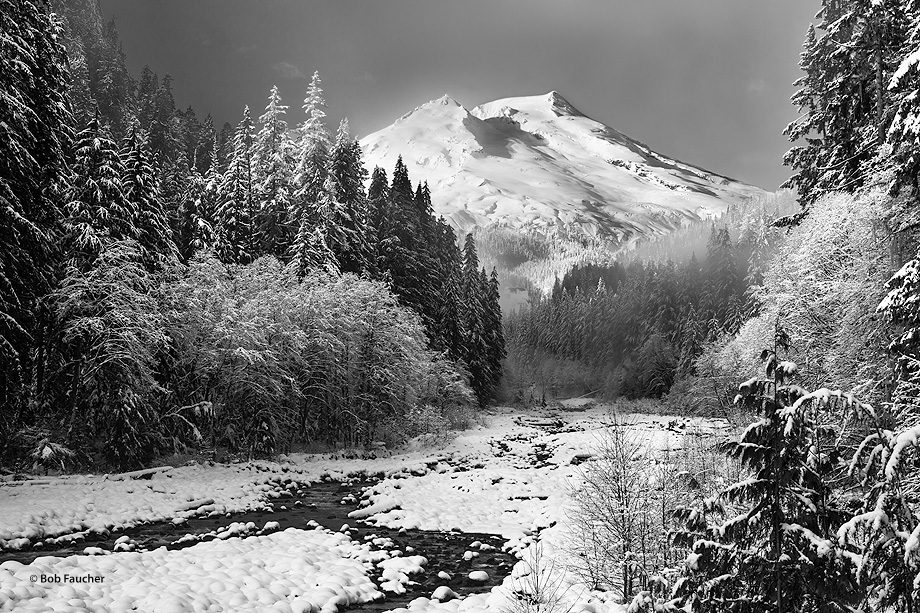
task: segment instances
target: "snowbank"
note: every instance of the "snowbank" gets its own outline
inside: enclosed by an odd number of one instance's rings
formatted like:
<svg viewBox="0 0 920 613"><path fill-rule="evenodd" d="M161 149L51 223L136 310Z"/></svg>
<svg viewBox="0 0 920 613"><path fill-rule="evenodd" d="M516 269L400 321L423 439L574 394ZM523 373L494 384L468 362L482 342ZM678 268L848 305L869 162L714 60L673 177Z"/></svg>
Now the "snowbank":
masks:
<svg viewBox="0 0 920 613"><path fill-rule="evenodd" d="M0 563L0 610L35 611L143 611L151 613L206 611L255 611L333 613L341 607L377 599L383 596L367 575L363 558L369 554L369 547L352 542L346 535L321 530L290 529L267 536L212 541L176 551L163 548L143 553L119 553L103 556L40 557L28 566L15 562Z"/></svg>

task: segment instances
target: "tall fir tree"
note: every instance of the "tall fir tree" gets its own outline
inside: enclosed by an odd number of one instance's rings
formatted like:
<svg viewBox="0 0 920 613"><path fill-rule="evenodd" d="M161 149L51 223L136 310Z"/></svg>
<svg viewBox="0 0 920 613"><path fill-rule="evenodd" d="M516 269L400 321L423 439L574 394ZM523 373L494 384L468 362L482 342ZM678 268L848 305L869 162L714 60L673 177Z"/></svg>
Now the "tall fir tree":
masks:
<svg viewBox="0 0 920 613"><path fill-rule="evenodd" d="M344 227L348 236L348 242L337 256L342 271L358 273L368 271L371 258L369 242L367 199L363 186L368 174L363 166L360 145L350 137L347 119L343 119L340 123L330 155L330 175L335 185L335 200L340 204L339 218L335 221Z"/></svg>
<svg viewBox="0 0 920 613"><path fill-rule="evenodd" d="M252 133L253 127L248 106L244 110L243 117L236 130L232 157L222 180L218 193L218 207L216 213L216 245L219 256L226 263L247 263L253 259L253 241L252 222L254 206L254 200L252 176Z"/></svg>
<svg viewBox="0 0 920 613"><path fill-rule="evenodd" d="M120 240L137 238L136 220L138 212L135 205L125 199L122 181L124 169L114 143L95 117L77 137L72 167L73 181L68 194L65 210L68 240L67 245L69 258L79 269L91 266L103 249L107 238Z"/></svg>
<svg viewBox="0 0 920 613"><path fill-rule="evenodd" d="M180 150L185 150L180 132L178 115L172 90L172 77L167 74L162 79L154 99L151 122L148 128L149 134L148 144L155 157L160 168L166 168L171 163L176 161Z"/></svg>
<svg viewBox="0 0 920 613"><path fill-rule="evenodd" d="M178 256L182 262L187 263L199 252L212 247L214 243L214 233L211 221L212 217L207 214L209 199L214 197L213 192L209 193L207 187L207 179L199 173L194 167L189 170L178 196L176 212L176 222L173 237Z"/></svg>
<svg viewBox="0 0 920 613"><path fill-rule="evenodd" d="M430 293L426 271L423 250L425 245L423 237L419 233L420 227L413 188L405 165L399 155L395 166L388 194L387 223L391 229L393 241L389 248L387 267L392 279L394 289L404 303L421 314L426 324L430 325L430 311L426 311L426 298Z"/></svg>
<svg viewBox="0 0 920 613"><path fill-rule="evenodd" d="M841 461L834 445L839 432L834 425L822 423L818 415L834 398L858 404L852 395L823 389L810 394L796 383L797 365L780 359L778 352L788 350L790 338L777 325L773 347L762 352L766 377L755 377L741 384L735 403L756 412L759 418L747 427L738 439L721 446L728 454L737 458L752 473L750 477L726 487L694 507L679 509L675 515L685 526L674 533L675 545L689 549L684 575L674 586L673 610L752 613L761 611L823 613L851 613L862 597L856 585L852 555L837 545L836 532L845 515L831 486L831 475Z"/></svg>
<svg viewBox="0 0 920 613"><path fill-rule="evenodd" d="M324 124L325 112L325 102L318 72L315 72L306 93L303 108L306 118L300 127L295 155L292 219L301 219L305 214L308 218L315 213L312 209L323 189L329 166L329 137Z"/></svg>
<svg viewBox="0 0 920 613"><path fill-rule="evenodd" d="M796 172L783 186L798 190L802 206L808 206L821 196L832 191L854 191L863 186L874 173L874 162L893 118L892 105L888 91L889 82L900 61L899 53L906 35L904 5L900 0L824 0L819 16L822 20L817 29L809 27L799 67L806 73L793 84L799 88L792 99L802 114L786 128L785 133L792 142L805 142L793 146L784 158L784 162Z"/></svg>
<svg viewBox="0 0 920 613"><path fill-rule="evenodd" d="M463 358L471 377L471 385L480 404L484 406L491 398L492 384L493 378L488 358L488 332L486 328L487 315L483 299L487 294L484 272L480 271L477 251L472 233L468 233L464 241L461 286L462 322L464 345Z"/></svg>
<svg viewBox="0 0 920 613"><path fill-rule="evenodd" d="M485 327L488 350L487 361L491 376L490 383L491 387L490 394L493 395L501 381L503 373L503 362L507 355L503 327L503 319L500 301L500 284L497 270L494 266L488 280L485 304Z"/></svg>
<svg viewBox="0 0 920 613"><path fill-rule="evenodd" d="M39 300L50 290L58 256L57 243L61 221L61 195L66 189L67 173L66 158L72 144L71 111L67 99L69 79L59 25L38 3L0 0L0 117L5 118L0 124L0 410L12 419L27 406L30 390L43 387L43 327L40 320Z"/></svg>
<svg viewBox="0 0 920 613"><path fill-rule="evenodd" d="M136 212L135 229L143 264L150 271L159 270L174 261L177 255L176 248L171 236L167 215L164 209L154 170L150 162L150 155L144 143L135 132L127 139L122 156L124 170L121 181L124 197L129 207Z"/></svg>
<svg viewBox="0 0 920 613"><path fill-rule="evenodd" d="M277 86L272 86L265 112L258 120L262 127L255 139L253 158L255 170L255 191L259 201L254 222L254 229L258 236L258 252L282 257L287 253L295 230L294 225L289 218L291 206L291 192L293 177L291 166L293 153L292 146L287 137L287 123L283 118L288 107L283 105Z"/></svg>
<svg viewBox="0 0 920 613"><path fill-rule="evenodd" d="M382 279L388 276L387 272L394 257L395 244L396 240L393 236L392 220L389 213L389 184L386 171L378 166L374 168L368 189L367 198L368 224L368 246L370 254L368 264L375 276Z"/></svg>

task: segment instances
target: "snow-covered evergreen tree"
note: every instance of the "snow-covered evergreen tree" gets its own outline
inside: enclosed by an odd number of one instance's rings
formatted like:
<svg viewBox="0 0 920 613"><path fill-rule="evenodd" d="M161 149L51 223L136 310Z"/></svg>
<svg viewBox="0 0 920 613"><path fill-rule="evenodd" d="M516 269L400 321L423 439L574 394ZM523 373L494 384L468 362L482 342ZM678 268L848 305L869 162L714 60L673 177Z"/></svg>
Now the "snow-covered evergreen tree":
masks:
<svg viewBox="0 0 920 613"><path fill-rule="evenodd" d="M888 132L888 141L892 148L888 162L894 173L892 187L896 190L905 187L915 196L920 188L917 178L920 167L920 103L917 96L920 91L920 6L915 2L904 2L905 35L897 56L898 63L888 85L889 94L895 114ZM900 227L914 227L919 223L916 207L909 207L895 220Z"/></svg>
<svg viewBox="0 0 920 613"><path fill-rule="evenodd" d="M259 119L261 128L255 139L253 155L255 171L255 189L259 202L254 225L258 236L259 252L281 257L286 254L295 229L289 218L291 203L293 147L287 137L287 123L283 118L288 107L282 103L277 86L272 86L265 112Z"/></svg>
<svg viewBox="0 0 920 613"><path fill-rule="evenodd" d="M217 252L225 263L244 263L253 259L253 240L252 223L255 201L253 192L252 153L252 123L248 105L234 135L233 153L227 170L223 176L218 194L218 207L216 211Z"/></svg>
<svg viewBox="0 0 920 613"><path fill-rule="evenodd" d="M304 219L291 247L289 258L289 265L296 274L298 278L302 279L310 273L323 272L335 275L338 274L338 265L335 255L329 247L323 224L313 225Z"/></svg>
<svg viewBox="0 0 920 613"><path fill-rule="evenodd" d="M372 174L367 196L368 226L368 246L370 254L368 265L377 277L383 278L385 273L389 268L389 262L393 259L396 240L391 225L392 221L389 212L389 182L385 170L376 166Z"/></svg>
<svg viewBox="0 0 920 613"><path fill-rule="evenodd" d="M852 192L863 186L874 173L873 160L879 152L892 118L892 105L888 91L889 81L897 69L905 34L906 19L903 0L824 0L818 28L809 27L800 65L805 74L794 83L798 90L792 99L802 115L786 128L785 133L792 142L804 141L803 145L796 145L784 156L784 163L797 171L783 186L797 189L802 205L809 205L822 195L839 190Z"/></svg>
<svg viewBox="0 0 920 613"><path fill-rule="evenodd" d="M503 373L503 361L507 356L503 327L503 318L500 303L500 285L497 271L494 266L488 281L485 303L486 310L485 327L487 335L488 355L488 363L491 374L490 382L492 390L496 389L501 381Z"/></svg>
<svg viewBox="0 0 920 613"><path fill-rule="evenodd" d="M867 435L856 451L850 465L850 470L868 490L860 513L855 514L840 531L842 539L858 548L860 554L859 577L861 584L879 610L919 611L920 606L920 517L914 503L920 490L920 473L916 471L920 429L920 303L920 257L905 263L888 282L889 292L878 308L901 330L888 347L895 360L895 384L888 410L878 414L872 407L856 405L853 416L867 425Z"/></svg>
<svg viewBox="0 0 920 613"><path fill-rule="evenodd" d="M810 393L793 382L799 369L794 363L780 360L779 352L788 350L789 337L777 326L773 348L762 351L766 377L756 377L741 384L735 402L759 413L759 418L747 427L738 440L724 444L725 452L739 459L751 476L728 486L696 507L681 509L675 514L685 525L675 533L675 544L689 549L684 575L674 586L673 610L752 612L851 612L860 599L852 555L837 544L836 530L846 516L831 486L831 476L839 461L834 448L841 431L818 417L833 397L854 404L854 397L825 389Z"/></svg>
<svg viewBox="0 0 920 613"><path fill-rule="evenodd" d="M299 140L296 144L294 172L294 187L292 209L292 219L301 219L305 214L309 218L314 214L313 207L322 191L328 173L329 137L323 121L325 117L323 92L318 72L315 72L307 91L303 106L306 118L299 130Z"/></svg>
<svg viewBox="0 0 920 613"><path fill-rule="evenodd" d="M69 259L84 266L90 265L102 250L105 239L124 240L137 238L136 222L138 214L136 205L125 199L122 181L124 169L114 143L100 124L97 118L93 118L85 129L78 134L72 167L73 179L65 208Z"/></svg>
<svg viewBox="0 0 920 613"><path fill-rule="evenodd" d="M135 229L143 264L150 270L160 269L174 260L177 254L175 245L170 234L170 229L159 191L155 174L150 162L146 145L134 131L126 142L122 156L124 171L121 181L126 202L136 213Z"/></svg>
<svg viewBox="0 0 920 613"><path fill-rule="evenodd" d="M335 201L340 204L337 215L332 222L343 226L348 240L336 254L342 271L359 273L368 270L368 262L370 258L370 247L368 243L368 215L364 183L367 177L367 173L362 164L360 144L350 138L347 119L343 119L340 123L330 155L330 176L334 181Z"/></svg>
<svg viewBox="0 0 920 613"><path fill-rule="evenodd" d="M38 345L34 374L36 388L43 386L42 333L37 324L40 312L36 304L50 289L58 258L57 244L61 220L61 193L66 190L66 160L72 140L70 107L67 100L68 80L65 52L60 40L60 27L40 4L15 0L0 0L0 282L0 370L5 374L0 380L1 407L10 420L29 398L28 380L32 378L31 347Z"/></svg>
<svg viewBox="0 0 920 613"><path fill-rule="evenodd" d="M481 405L485 405L491 398L493 378L489 356L489 332L487 328L488 315L484 298L489 294L488 281L483 270L479 269L479 261L474 239L472 233L468 233L464 241L461 284L462 318L464 354L463 358L471 377L471 384Z"/></svg>
<svg viewBox="0 0 920 613"><path fill-rule="evenodd" d="M216 182L210 183L213 187L209 192L209 181L198 172L197 168L191 168L183 184L181 193L178 194L178 205L176 209L176 226L173 239L180 259L186 263L197 253L214 246L214 232L211 220L219 177Z"/></svg>

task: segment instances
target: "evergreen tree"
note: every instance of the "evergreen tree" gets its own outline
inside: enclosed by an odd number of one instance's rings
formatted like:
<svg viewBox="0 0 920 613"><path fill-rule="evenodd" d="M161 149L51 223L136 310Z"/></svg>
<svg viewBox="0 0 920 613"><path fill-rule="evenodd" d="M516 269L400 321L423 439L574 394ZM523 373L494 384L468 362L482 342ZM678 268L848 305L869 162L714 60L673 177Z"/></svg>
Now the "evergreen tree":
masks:
<svg viewBox="0 0 920 613"><path fill-rule="evenodd" d="M915 2L905 2L906 35L897 58L899 62L888 86L891 102L894 109L894 118L888 132L888 139L892 147L891 156L889 162L894 171L894 191L906 186L912 195L916 195L920 187L917 176L920 171L920 152L917 145L920 128L917 121L920 116L920 105L916 93L920 84L920 71L917 66L920 62L920 6ZM912 227L917 224L915 207L909 207L906 215L902 214L897 221L899 225Z"/></svg>
<svg viewBox="0 0 920 613"><path fill-rule="evenodd" d="M141 78L137 88L136 104L137 108L136 115L141 127L146 131L150 131L151 125L157 120L157 99L160 89L159 79L157 75L149 66L145 65L141 73Z"/></svg>
<svg viewBox="0 0 920 613"><path fill-rule="evenodd" d="M319 194L314 209L314 226L322 236L325 244L336 263L336 269L341 270L343 263L349 263L353 262L351 247L357 243L354 229L347 218L345 204L336 200L337 187L333 176L328 174L322 190Z"/></svg>
<svg viewBox="0 0 920 613"><path fill-rule="evenodd" d="M229 122L224 122L218 135L218 154L216 158L218 161L218 168L221 174L225 172L228 166L233 153L234 145L234 139L235 131L233 127Z"/></svg>
<svg viewBox="0 0 920 613"><path fill-rule="evenodd" d="M254 205L252 174L252 124L248 105L235 133L233 154L226 172L223 177L218 193L218 208L216 212L216 245L219 256L226 263L245 263L253 259L251 222Z"/></svg>
<svg viewBox="0 0 920 613"><path fill-rule="evenodd" d="M259 202L255 222L255 230L258 234L259 252L281 257L288 252L294 228L288 217L291 203L292 172L291 167L292 150L286 135L287 123L283 117L288 107L282 104L277 86L272 86L265 112L259 120L262 127L256 137L253 154L255 167L255 189Z"/></svg>
<svg viewBox="0 0 920 613"><path fill-rule="evenodd" d="M322 191L328 171L329 139L323 122L325 102L318 73L315 72L307 91L303 106L303 110L307 117L300 128L294 171L293 219L301 219L305 214L309 218L314 214L313 207Z"/></svg>
<svg viewBox="0 0 920 613"><path fill-rule="evenodd" d="M435 309L435 293L432 278L436 271L427 250L428 245L423 235L414 193L407 169L400 156L397 160L388 194L388 203L385 222L391 230L393 241L387 246L386 269L390 274L395 292L399 295L402 302L420 314L427 327L431 329Z"/></svg>
<svg viewBox="0 0 920 613"><path fill-rule="evenodd" d="M396 240L393 235L392 220L389 213L389 183L385 170L376 166L372 174L367 196L368 226L368 247L370 252L368 265L378 277L383 278L385 273L390 267L390 263L395 256L395 244Z"/></svg>
<svg viewBox="0 0 920 613"><path fill-rule="evenodd" d="M453 228L441 217L435 223L432 256L437 264L436 305L436 314L431 336L431 341L434 348L447 354L452 361L459 362L463 360L463 339L460 309L461 299L461 255Z"/></svg>
<svg viewBox="0 0 920 613"><path fill-rule="evenodd" d="M97 106L90 88L90 80L89 69L85 55L81 52L69 57L71 80L71 85L68 95L73 111L74 125L87 125L97 110Z"/></svg>
<svg viewBox="0 0 920 613"><path fill-rule="evenodd" d="M149 154L145 145L135 132L128 138L122 155L124 171L121 181L125 200L129 207L136 212L135 228L143 264L151 271L159 269L173 261L177 255L175 245L170 235L170 229L161 199L155 175L149 159Z"/></svg>
<svg viewBox="0 0 920 613"><path fill-rule="evenodd" d="M209 193L206 178L199 174L196 168L192 168L187 176L182 189L178 196L177 217L176 230L174 234L174 240L179 258L186 263L190 261L195 254L211 247L214 243L214 233L210 217L207 212L210 200L214 197L213 192Z"/></svg>
<svg viewBox="0 0 920 613"><path fill-rule="evenodd" d="M164 168L177 159L179 151L184 149L179 132L179 124L175 102L172 90L172 77L167 74L163 78L156 93L149 131L148 145L158 161L160 167Z"/></svg>
<svg viewBox="0 0 920 613"><path fill-rule="evenodd" d="M43 328L40 324L38 302L50 289L58 255L56 247L61 221L61 192L66 189L66 159L72 140L70 107L67 102L68 78L64 48L59 41L60 28L39 4L14 0L0 0L0 118L0 221L0 409L11 420L25 405L30 385L39 390L44 386ZM28 380L34 372L34 383Z"/></svg>
<svg viewBox="0 0 920 613"><path fill-rule="evenodd" d="M72 168L73 180L65 208L68 239L67 243L70 259L79 267L90 266L102 250L105 239L124 240L137 238L136 222L138 214L136 206L125 199L122 182L124 169L114 143L95 117L84 130L78 134Z"/></svg>
<svg viewBox="0 0 920 613"><path fill-rule="evenodd" d="M90 69L90 89L93 93L101 117L115 139L121 139L126 135L129 123L133 116L132 108L135 85L127 69L124 54L114 19L102 26L101 37L95 40L89 49Z"/></svg>
<svg viewBox="0 0 920 613"><path fill-rule="evenodd" d="M483 298L488 295L488 282L483 271L480 271L478 256L472 233L468 233L464 243L461 288L462 312L464 346L463 357L471 378L471 385L482 407L491 399L493 376L489 360L489 342L487 326L487 313Z"/></svg>
<svg viewBox="0 0 920 613"><path fill-rule="evenodd" d="M751 477L727 487L697 508L682 509L676 514L686 525L674 535L676 545L689 548L685 575L675 586L674 610L681 607L691 611L774 612L850 612L860 599L850 558L836 543L835 532L845 516L830 486L830 475L839 461L833 449L837 433L833 427L820 422L817 416L832 394L828 389L809 394L792 382L797 372L796 364L778 359L777 351L788 349L789 338L777 327L775 345L761 354L766 364L766 378L754 378L742 384L736 402L758 412L762 416L745 430L739 440L724 444L726 452L738 458L752 473Z"/></svg>
<svg viewBox="0 0 920 613"><path fill-rule="evenodd" d="M783 186L798 190L803 206L811 204L821 195L840 190L852 192L864 185L873 172L871 163L879 151L892 120L892 105L887 92L890 79L897 68L905 34L906 19L901 0L824 0L818 34L814 27L809 27L800 64L805 74L793 84L799 88L792 100L802 114L786 128L785 133L793 143L804 139L805 145L795 145L784 157L784 163L797 171Z"/></svg>
<svg viewBox="0 0 920 613"><path fill-rule="evenodd" d="M289 257L289 263L298 278L302 278L311 272L320 271L334 275L338 274L337 262L334 254L329 247L322 223L315 225L310 224L307 220L303 220L292 245Z"/></svg>
<svg viewBox="0 0 920 613"><path fill-rule="evenodd" d="M208 114L199 132L195 153L195 169L200 175L204 176L210 167L214 144L217 133L214 127L213 120L210 114Z"/></svg>
<svg viewBox="0 0 920 613"><path fill-rule="evenodd" d="M488 348L487 361L491 376L490 384L492 393L498 386L502 378L503 368L502 364L507 355L505 344L502 313L500 303L499 283L497 270L493 267L488 283L486 296L485 327Z"/></svg>
<svg viewBox="0 0 920 613"><path fill-rule="evenodd" d="M215 135L212 141L207 170L204 175L199 209L201 218L210 225L212 229L216 229L217 211L219 207L219 192L223 177L220 168L220 135Z"/></svg>
<svg viewBox="0 0 920 613"><path fill-rule="evenodd" d="M334 222L343 226L348 237L348 242L337 256L342 271L359 273L368 269L371 256L368 241L368 214L364 183L367 177L367 173L362 164L360 144L350 138L347 119L342 119L330 155L330 175L334 182L336 202L340 203L339 216Z"/></svg>

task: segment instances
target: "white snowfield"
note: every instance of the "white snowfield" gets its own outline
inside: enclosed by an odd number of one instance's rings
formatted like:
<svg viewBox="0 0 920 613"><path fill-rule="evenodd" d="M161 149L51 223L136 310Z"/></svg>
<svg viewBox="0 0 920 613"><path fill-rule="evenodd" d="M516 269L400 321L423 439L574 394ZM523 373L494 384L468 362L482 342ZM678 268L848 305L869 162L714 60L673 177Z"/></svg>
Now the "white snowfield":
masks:
<svg viewBox="0 0 920 613"><path fill-rule="evenodd" d="M0 564L0 610L33 611L141 611L153 613L207 611L335 612L340 607L375 599L383 596L368 575L361 557L370 557L369 549L350 540L347 536L323 530L291 530L266 536L212 541L174 552L163 548L143 553L121 553L104 556L43 557L26 566L13 561Z"/></svg>
<svg viewBox="0 0 920 613"><path fill-rule="evenodd" d="M638 235L665 233L689 219L704 218L724 211L728 205L765 192L760 189L658 154L644 144L582 114L555 91L541 96L507 98L481 105L469 111L449 96L424 104L387 127L361 139L366 167L380 166L391 174L398 156L402 156L413 182L428 182L435 210L461 229L495 224L517 229L529 227L546 230L562 230L588 236L600 235L622 240Z"/></svg>
<svg viewBox="0 0 920 613"><path fill-rule="evenodd" d="M570 460L595 449L606 412L598 406L584 411L535 416L499 409L487 418L489 425L462 433L444 448L411 451L378 460L349 460L318 456L293 456L282 461L178 468L150 475L150 480L116 480L85 476L43 480L30 485L0 485L0 533L6 547L49 538L70 538L85 530L116 529L148 521L261 509L293 483L383 471L387 477L365 492L362 507L351 516L395 528L415 528L499 534L522 559L501 587L462 598L448 598L448 589L412 601L408 611L498 612L507 611L509 594L518 585L539 538L544 558L563 559L568 494L579 473ZM299 611L327 613L382 597L382 591L403 594L412 576L428 564L424 557L386 550L386 542L357 543L344 531L336 533L310 526L253 536L253 526L231 524L226 536L179 550L107 552L94 549L81 556L37 558L29 567L15 562L0 563L0 611ZM551 566L566 583L565 595L576 613L618 613L626 610L608 595L589 591L565 574L562 563ZM667 427L667 416L629 416L630 427L646 438L651 448L678 447L683 434ZM687 430L720 431L723 423L686 418ZM543 449L544 466L534 465L534 449ZM484 550L481 543L471 543L467 553Z"/></svg>

